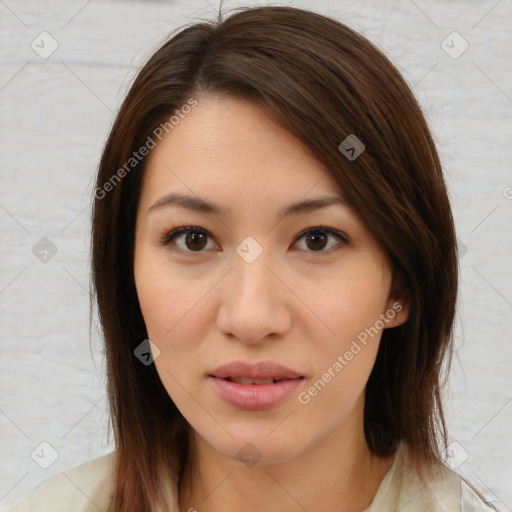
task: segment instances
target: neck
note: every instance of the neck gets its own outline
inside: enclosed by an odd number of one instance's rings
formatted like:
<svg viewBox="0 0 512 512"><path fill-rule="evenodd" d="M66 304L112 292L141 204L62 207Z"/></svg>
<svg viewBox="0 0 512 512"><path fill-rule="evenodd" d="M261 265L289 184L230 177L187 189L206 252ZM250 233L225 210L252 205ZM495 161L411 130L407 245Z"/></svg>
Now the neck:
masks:
<svg viewBox="0 0 512 512"><path fill-rule="evenodd" d="M179 487L179 508L181 512L232 512L242 510L246 512L258 512L265 510L280 512L361 512L370 506L382 480L392 464L392 457L379 458L371 453L364 437L361 409L357 428L349 423L355 419L350 419L316 445L285 461L273 464L247 466L214 450L195 430L191 429L191 446L190 459Z"/></svg>

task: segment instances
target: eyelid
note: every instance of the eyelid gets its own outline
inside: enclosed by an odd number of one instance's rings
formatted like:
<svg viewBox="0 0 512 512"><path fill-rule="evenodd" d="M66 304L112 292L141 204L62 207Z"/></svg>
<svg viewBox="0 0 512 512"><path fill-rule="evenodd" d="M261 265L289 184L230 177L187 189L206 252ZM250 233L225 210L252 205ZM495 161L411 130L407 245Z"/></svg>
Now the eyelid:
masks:
<svg viewBox="0 0 512 512"><path fill-rule="evenodd" d="M158 238L159 245L166 246L172 242L178 237L191 231L201 233L207 236L213 240L216 240L211 233L207 230L198 226L188 225L181 225L173 229L165 231L162 236ZM195 252L199 254L205 251L185 251L191 254Z"/></svg>
<svg viewBox="0 0 512 512"><path fill-rule="evenodd" d="M159 245L164 246L168 246L178 237L189 232L195 232L202 233L216 242L214 236L207 230L199 226L189 225L182 225L171 230L166 231L158 240ZM308 233L317 231L326 233L338 239L341 244L346 245L350 244L350 238L343 232L339 230L320 225L316 225L305 229L297 235L293 243L294 245L303 237ZM314 256L330 255L333 249L337 251L336 246L326 251L303 251ZM185 251L179 248L175 249L171 249L186 254L201 254L207 251Z"/></svg>
<svg viewBox="0 0 512 512"><path fill-rule="evenodd" d="M306 229L297 235L295 242L301 238L308 233L318 231L327 233L337 238L347 244L351 242L349 238L344 232L337 229L327 227L325 226L320 225L316 226L313 226Z"/></svg>

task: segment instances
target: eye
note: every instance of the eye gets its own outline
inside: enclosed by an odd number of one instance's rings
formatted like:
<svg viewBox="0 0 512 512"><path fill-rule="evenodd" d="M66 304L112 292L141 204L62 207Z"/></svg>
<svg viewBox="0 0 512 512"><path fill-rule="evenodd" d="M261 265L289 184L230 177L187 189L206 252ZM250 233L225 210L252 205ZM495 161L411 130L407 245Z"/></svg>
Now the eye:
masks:
<svg viewBox="0 0 512 512"><path fill-rule="evenodd" d="M202 249L206 247L207 238L211 235L205 230L196 226L183 226L165 234L160 240L160 244L166 246L171 244L178 246L177 250L181 250L187 252L203 252ZM181 240L182 244L176 242ZM184 239L181 238L185 235Z"/></svg>
<svg viewBox="0 0 512 512"><path fill-rule="evenodd" d="M183 226L166 233L159 240L160 245L164 246L175 245L178 249L172 248L175 250L192 253L197 253L204 252L203 249L208 248L208 238L212 238L209 232L197 226ZM308 252L319 253L325 253L324 249L329 245L329 238L337 240L341 246L345 245L349 243L348 237L340 232L326 227L319 226L309 229L301 233L296 239L296 243L304 238L307 247L313 250L304 249L300 249ZM327 249L331 249L333 244Z"/></svg>
<svg viewBox="0 0 512 512"><path fill-rule="evenodd" d="M306 252L321 253L328 252L323 250L328 244L329 237L338 241L341 246L345 245L349 243L348 237L340 232L329 228L320 226L313 228L311 228L301 234L297 239L298 240L304 239L307 247L314 249ZM332 244L329 249L333 247Z"/></svg>

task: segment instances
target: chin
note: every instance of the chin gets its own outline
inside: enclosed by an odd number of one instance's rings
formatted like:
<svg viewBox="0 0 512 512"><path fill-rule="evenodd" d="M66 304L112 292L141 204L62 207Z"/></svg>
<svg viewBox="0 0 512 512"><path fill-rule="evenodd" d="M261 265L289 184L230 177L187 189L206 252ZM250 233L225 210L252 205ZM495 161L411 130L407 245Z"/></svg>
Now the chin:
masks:
<svg viewBox="0 0 512 512"><path fill-rule="evenodd" d="M214 450L226 457L239 462L248 467L275 464L289 461L295 458L299 453L297 449L300 444L297 439L287 436L289 440L289 445L284 438L273 434L267 436L271 430L260 431L254 435L246 431L246 435L237 435L231 430L234 437L227 439L219 443L214 440L205 439Z"/></svg>

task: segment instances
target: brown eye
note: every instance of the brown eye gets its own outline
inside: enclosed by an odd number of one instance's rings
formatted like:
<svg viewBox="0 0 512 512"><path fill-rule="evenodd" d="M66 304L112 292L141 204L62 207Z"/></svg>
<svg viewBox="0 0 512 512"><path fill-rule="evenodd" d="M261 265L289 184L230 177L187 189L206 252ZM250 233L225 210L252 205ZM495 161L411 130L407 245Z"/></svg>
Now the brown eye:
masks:
<svg viewBox="0 0 512 512"><path fill-rule="evenodd" d="M208 249L208 238L212 239L211 235L205 230L199 227L193 226L183 226L165 234L160 240L160 244L166 246L171 246L172 250L188 253L201 253ZM296 240L305 240L305 248L299 248L310 253L321 255L333 247L339 246L343 246L349 243L348 237L341 233L331 229L319 226L304 231ZM333 243L329 244L329 240L335 240L339 244Z"/></svg>
<svg viewBox="0 0 512 512"><path fill-rule="evenodd" d="M198 232L190 232L186 234L185 243L186 247L192 250L202 250L205 246L207 241L207 237L204 233Z"/></svg>
<svg viewBox="0 0 512 512"><path fill-rule="evenodd" d="M328 228L316 227L308 230L299 236L298 240L305 239L306 249L301 249L310 252L316 253L314 252L322 253L327 252L325 249L329 243L329 238L335 239L343 245L348 243L348 238L342 234ZM336 246L336 244L332 244L327 248L329 249Z"/></svg>
<svg viewBox="0 0 512 512"><path fill-rule="evenodd" d="M164 235L160 241L160 244L165 246L172 245L174 250L179 250L185 252L204 252L203 250L207 246L208 240L210 237L209 233L201 228L192 226L183 226Z"/></svg>
<svg viewBox="0 0 512 512"><path fill-rule="evenodd" d="M326 245L328 240L328 236L321 232L313 232L306 236L306 242L308 245L308 247L315 251L323 249Z"/></svg>

